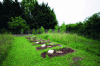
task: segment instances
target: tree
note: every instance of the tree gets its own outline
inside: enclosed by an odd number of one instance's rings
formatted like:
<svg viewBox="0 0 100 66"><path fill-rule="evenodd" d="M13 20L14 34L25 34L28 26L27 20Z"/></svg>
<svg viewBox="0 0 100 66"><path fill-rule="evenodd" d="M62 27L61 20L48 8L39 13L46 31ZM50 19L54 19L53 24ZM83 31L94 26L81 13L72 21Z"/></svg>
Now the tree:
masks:
<svg viewBox="0 0 100 66"><path fill-rule="evenodd" d="M99 16L100 12L99 12L94 14L89 18L88 19L88 20L84 22L85 29L84 27L85 31L85 35L86 34L88 38L99 39L100 29L100 14Z"/></svg>
<svg viewBox="0 0 100 66"><path fill-rule="evenodd" d="M20 16L21 16L22 12L18 2L14 2L13 0L3 0L2 4L0 8L1 8L0 13L0 22L2 22L0 25L0 30L2 28L4 27L5 28L8 30L10 30L7 25L8 20L9 21L13 21L9 18L13 17L14 18ZM15 7L16 7L16 8L15 9ZM3 26L3 27L2 27L2 26Z"/></svg>
<svg viewBox="0 0 100 66"><path fill-rule="evenodd" d="M12 16L11 20L12 18L12 22L8 22L9 29L10 28L15 30L16 29L21 31L21 29L25 30L27 25L25 21L26 20L24 20L19 16L20 17L15 17L15 20Z"/></svg>
<svg viewBox="0 0 100 66"><path fill-rule="evenodd" d="M32 12L34 9L35 8L34 5L37 1L38 0L33 1L35 0L23 0L21 3L21 7L23 11L22 18L25 19L27 24L30 25L30 29L33 29L33 27L36 28L37 26L35 23L32 13Z"/></svg>
<svg viewBox="0 0 100 66"><path fill-rule="evenodd" d="M45 29L54 28L55 25L57 25L57 20L55 20L55 16L53 10L50 10L49 6L48 8L47 5L46 6L43 2L42 5L38 5L38 2L36 2L36 4L34 6L34 10L32 12L33 17L36 24L37 25L40 27L43 26ZM47 28L47 26L48 26L48 27Z"/></svg>
<svg viewBox="0 0 100 66"><path fill-rule="evenodd" d="M7 22L12 20L8 19L11 17L11 8L13 1L11 0L3 0L2 4L2 8L4 9L0 9L2 11L0 15L0 22L2 22L2 24L1 25L5 28L7 28ZM3 27L1 27L1 28L2 28Z"/></svg>

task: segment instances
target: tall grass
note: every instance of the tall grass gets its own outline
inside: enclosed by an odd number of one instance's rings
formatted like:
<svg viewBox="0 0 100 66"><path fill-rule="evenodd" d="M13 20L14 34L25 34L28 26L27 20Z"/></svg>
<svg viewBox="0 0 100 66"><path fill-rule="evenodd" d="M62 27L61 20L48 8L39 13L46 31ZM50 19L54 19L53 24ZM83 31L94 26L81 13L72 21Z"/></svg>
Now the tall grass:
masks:
<svg viewBox="0 0 100 66"><path fill-rule="evenodd" d="M4 60L4 58L5 60L7 56L10 49L11 49L13 41L14 41L14 37L10 34L7 34L7 32L3 34L0 34L0 65Z"/></svg>
<svg viewBox="0 0 100 66"><path fill-rule="evenodd" d="M73 48L79 49L84 51L92 53L97 55L100 56L100 52L99 54L100 48L99 50L100 46L100 41L89 39L86 38L82 36L78 36L77 34L74 33L74 34L67 33L69 34L65 33L61 34L63 33L46 33L50 36L48 38L52 41L58 42L62 44L67 45ZM42 34L38 36L41 37L43 38L45 35L46 34Z"/></svg>

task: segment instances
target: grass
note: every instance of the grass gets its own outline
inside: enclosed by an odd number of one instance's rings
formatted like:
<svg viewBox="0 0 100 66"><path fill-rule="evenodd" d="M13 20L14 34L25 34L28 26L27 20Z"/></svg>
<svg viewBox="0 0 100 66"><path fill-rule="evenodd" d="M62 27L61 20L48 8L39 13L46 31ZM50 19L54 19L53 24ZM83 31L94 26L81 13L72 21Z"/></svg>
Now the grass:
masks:
<svg viewBox="0 0 100 66"><path fill-rule="evenodd" d="M39 34L33 35L39 38L38 39L40 39L40 38L46 40L49 38L50 41L54 43L60 44L64 47L66 46L71 48L77 51L77 52L67 54L63 56L54 57L50 58L47 55L45 59L44 59L40 56L42 52L46 52L47 50L52 49L59 48L58 46L56 47L46 49L42 50L36 50L36 46L37 47L40 45L33 46L32 44L34 43L30 43L25 37L29 37L27 36L22 36L18 37L6 34L0 34L0 62L2 61L1 65L2 63L2 66L70 66L70 63L73 66L80 66L78 65L85 66L100 66L100 52L99 54L100 48L99 50L100 46L100 41L93 40L89 39L87 39L81 36L77 36L76 34L67 34L63 33L65 34L55 33L48 33L49 37L44 39L45 35L46 34L41 34L37 35ZM78 60L80 61L74 62L72 59L75 57L79 57L83 60L82 61ZM31 35L30 36L31 38ZM1 59L2 57L2 60Z"/></svg>

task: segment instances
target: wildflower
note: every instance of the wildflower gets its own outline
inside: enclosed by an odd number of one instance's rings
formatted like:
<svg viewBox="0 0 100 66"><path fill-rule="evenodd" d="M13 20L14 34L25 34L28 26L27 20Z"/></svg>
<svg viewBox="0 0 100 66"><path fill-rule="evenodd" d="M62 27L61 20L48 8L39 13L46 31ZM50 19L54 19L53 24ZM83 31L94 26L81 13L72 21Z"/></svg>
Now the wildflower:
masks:
<svg viewBox="0 0 100 66"><path fill-rule="evenodd" d="M62 45L59 46L62 47Z"/></svg>
<svg viewBox="0 0 100 66"><path fill-rule="evenodd" d="M49 42L49 39L48 40Z"/></svg>

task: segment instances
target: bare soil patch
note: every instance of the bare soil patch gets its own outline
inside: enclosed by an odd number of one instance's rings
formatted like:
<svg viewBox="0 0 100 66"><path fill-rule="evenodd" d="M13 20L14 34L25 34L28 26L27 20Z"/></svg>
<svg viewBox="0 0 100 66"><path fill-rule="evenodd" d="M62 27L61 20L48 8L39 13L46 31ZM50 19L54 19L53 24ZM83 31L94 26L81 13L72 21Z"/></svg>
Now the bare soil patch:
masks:
<svg viewBox="0 0 100 66"><path fill-rule="evenodd" d="M49 57L60 56L65 55L66 54L75 52L76 51L70 48L63 48L58 50L54 49L54 53L52 54L48 54L48 51L46 52L41 53L41 57L45 58L47 54Z"/></svg>

